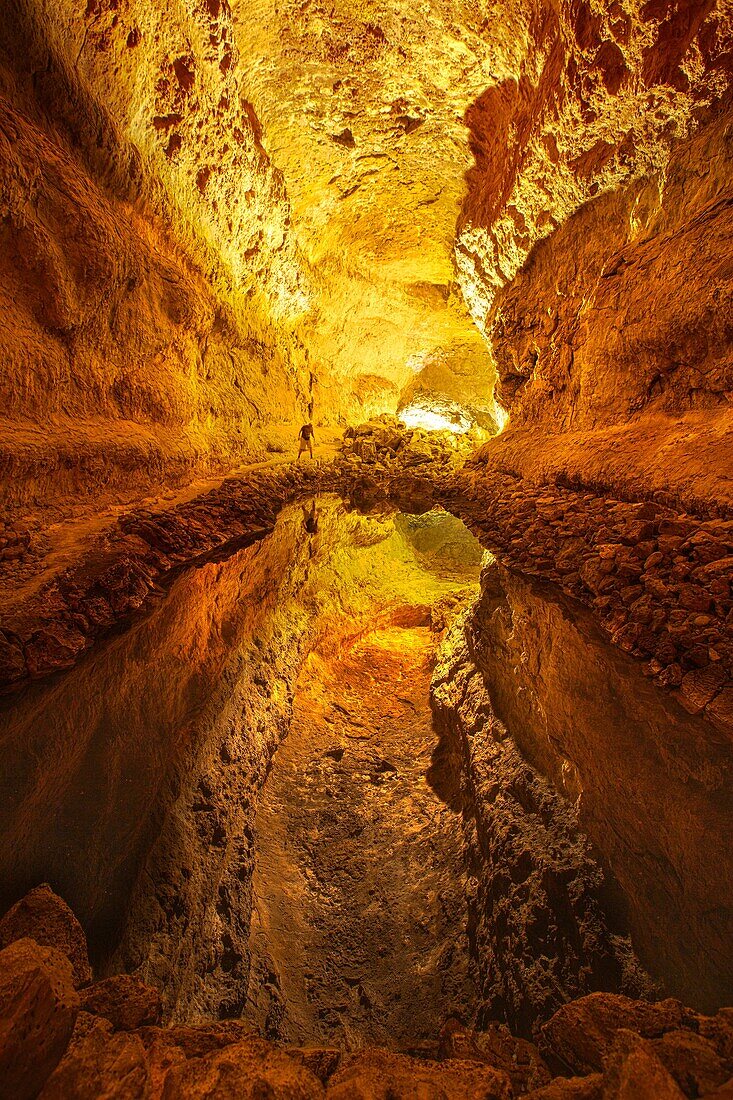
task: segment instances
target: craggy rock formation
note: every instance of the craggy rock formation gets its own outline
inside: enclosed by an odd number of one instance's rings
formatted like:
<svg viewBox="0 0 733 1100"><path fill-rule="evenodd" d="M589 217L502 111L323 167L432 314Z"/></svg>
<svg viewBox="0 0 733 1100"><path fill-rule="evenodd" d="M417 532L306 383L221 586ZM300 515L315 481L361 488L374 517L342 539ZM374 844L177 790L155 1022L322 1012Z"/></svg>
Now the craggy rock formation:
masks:
<svg viewBox="0 0 733 1100"><path fill-rule="evenodd" d="M731 286L732 0L428 0L424 3L263 0L8 0L0 26L0 717L0 899L0 1077L17 1097L406 1096L612 1100L731 1094L733 943L730 780L733 769L733 564ZM352 884L373 916L402 883L410 898L424 869L425 909L389 913L399 950L380 956L379 936L338 891ZM400 700L368 643L414 631L426 653ZM303 959L271 914L280 888L297 880L289 911L320 913L329 938ZM316 422L323 462L296 469L284 457L304 419ZM479 555L458 524L433 505L459 516L491 554L474 604L458 574ZM358 707L334 697L357 679L370 715L359 736ZM440 741L426 720L428 667L442 638L432 695ZM370 895L382 843L396 863ZM327 713L350 726L325 753ZM321 427L352 422L337 453ZM370 985L361 972L375 954L383 963ZM441 524L442 583L431 564ZM308 806L329 858L312 843Z"/></svg>
<svg viewBox="0 0 733 1100"><path fill-rule="evenodd" d="M465 818L472 883L469 928L474 967L482 992L479 1026L504 1018L514 1030L527 1035L567 999L594 989L624 990L640 997L653 991L649 979L639 967L629 940L608 924L613 910L612 889L579 827L577 810L524 760L513 738L495 714L484 677L475 662L475 621L470 611L455 624L442 645L430 695L442 741L438 753L462 761L456 772L461 778L460 804Z"/></svg>
<svg viewBox="0 0 733 1100"><path fill-rule="evenodd" d="M75 986L80 987L88 985L93 977L88 957L86 939L82 928L71 910L60 897L55 894L46 883L32 890L7 912L0 921L0 949L28 935L39 945L61 949L72 964Z"/></svg>
<svg viewBox="0 0 733 1100"><path fill-rule="evenodd" d="M148 1100L209 1096L326 1098L409 1097L417 1090L455 1100L571 1100L621 1100L635 1098L725 1097L731 1086L733 1027L730 1010L702 1017L672 999L650 1004L611 994L594 994L563 1006L542 1029L538 1048L498 1027L472 1032L451 1021L422 1057L370 1047L352 1053L276 1045L261 1038L250 1026L236 1021L164 1028L141 1023L135 1010L143 987L121 983L117 1024L80 1005L71 982L71 964L57 948L42 948L30 938L14 941L0 953L3 1027L0 1031L0 1062L4 1071L3 1081L16 1096L63 1100L96 1100L101 1096L144 1097Z"/></svg>
<svg viewBox="0 0 733 1100"><path fill-rule="evenodd" d="M512 6L521 30L514 71L484 91L467 114L475 163L470 172L456 249L464 292L478 322L490 333L496 350L504 400L509 399L533 366L532 353L517 354L510 373L511 321L516 304L523 301L535 319L531 332L551 338L554 354L543 355L532 378L537 392L543 385L551 406L549 359L570 368L574 346L567 339L581 303L566 300L568 286L576 286L585 298L593 286L593 263L598 274L618 248L655 234L657 217L686 220L676 201L681 193L670 159L684 157L685 140L726 109L730 87L731 7L726 3L641 3L595 5L584 0L551 5L540 2ZM694 207L725 181L723 161L716 163L701 187L690 188L684 197ZM542 302L527 301L527 290L540 253L547 259ZM668 294L675 285L694 309L695 296L680 267L669 271ZM594 315L593 303L583 302L583 314ZM638 303L649 303L643 291Z"/></svg>
<svg viewBox="0 0 733 1100"><path fill-rule="evenodd" d="M515 896L498 854L505 849L510 879L530 881L526 904L530 909L554 889L545 880L536 888L531 877L536 859L553 867L553 852L571 851L579 829L589 838L620 888L621 897L605 904L628 920L635 946L647 968L671 991L680 992L702 1006L720 1004L730 987L730 899L732 867L724 849L710 860L710 838L725 834L731 825L730 780L731 757L727 740L704 719L692 717L643 678L635 664L607 646L588 613L554 592L493 565L484 572L481 598L467 618L436 689L436 697L471 758L468 780L477 820L478 842L497 864L496 873L508 900ZM610 944L596 934L591 939L593 951L601 950L595 981L609 983L614 966ZM509 829L505 816L517 813L517 801L531 819ZM586 915L562 920L563 933L576 925L585 933ZM536 767L569 802L564 802L531 772ZM549 819L562 843L543 835ZM479 724L486 730L479 741L472 732ZM575 861L567 860L565 876Z"/></svg>
<svg viewBox="0 0 733 1100"><path fill-rule="evenodd" d="M46 1079L62 1057L71 1037L80 1002L74 988L71 961L57 949L41 946L29 937L15 940L0 953L0 1066L4 1088L8 1094L30 1099L37 1095Z"/></svg>

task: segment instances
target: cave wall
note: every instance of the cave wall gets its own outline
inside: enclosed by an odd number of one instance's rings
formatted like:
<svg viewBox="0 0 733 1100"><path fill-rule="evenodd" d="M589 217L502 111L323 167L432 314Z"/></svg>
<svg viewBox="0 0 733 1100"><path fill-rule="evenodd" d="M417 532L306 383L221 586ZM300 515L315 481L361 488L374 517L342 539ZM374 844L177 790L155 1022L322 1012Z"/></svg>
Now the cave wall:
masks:
<svg viewBox="0 0 733 1100"><path fill-rule="evenodd" d="M731 829L731 756L728 736L700 717L693 717L642 677L637 664L608 645L587 611L552 588L493 564L483 573L481 597L466 630L468 648L494 713L507 729L527 764L542 774L573 808L580 826L621 890L616 898L642 962L670 993L707 1008L726 1002L732 981L730 896L733 867L723 840Z"/></svg>
<svg viewBox="0 0 733 1100"><path fill-rule="evenodd" d="M575 4L529 6L524 13L531 42L520 76L486 89L466 115L476 162L469 172L456 249L459 278L473 316L487 335L497 367L499 399L510 415L503 433L486 443L457 480L451 503L506 568L488 584L473 630L473 653L499 717L528 761L576 805L580 823L626 899L634 944L642 960L670 991L706 1005L722 1003L730 991L730 866L717 853L729 828L730 718L727 711L730 644L731 390L731 5L727 3Z"/></svg>
<svg viewBox="0 0 733 1100"><path fill-rule="evenodd" d="M440 741L433 761L460 779L460 789L453 792L452 804L462 809L469 880L467 933L479 999L477 1023L479 1030L500 1019L515 1032L531 1037L564 1002L598 989L652 998L660 991L639 963L628 933L628 925L613 877L601 863L579 822L578 807L523 755L517 738L498 716L489 680L473 653L481 603L468 608L452 626L440 646L431 686L431 704Z"/></svg>
<svg viewBox="0 0 733 1100"><path fill-rule="evenodd" d="M716 472L731 459L729 396L731 390L730 153L731 5L724 3L569 4L538 9L531 21L534 50L521 78L487 90L467 115L475 155L456 245L463 289L478 324L485 329L498 367L498 397L511 416L508 431L484 449L483 460L496 467L508 466L538 481L571 473L589 485L601 482L627 492L669 491L680 501L712 501L727 488Z"/></svg>
<svg viewBox="0 0 733 1100"><path fill-rule="evenodd" d="M290 210L282 182L261 145L258 119L241 97L228 7L217 2L156 7L141 3L46 4L12 0L0 30L0 201L3 252L0 268L3 421L1 465L5 506L43 505L70 497L128 495L263 451L263 430L274 421L294 423L306 409L308 378L294 325L307 306L304 269L289 231Z"/></svg>

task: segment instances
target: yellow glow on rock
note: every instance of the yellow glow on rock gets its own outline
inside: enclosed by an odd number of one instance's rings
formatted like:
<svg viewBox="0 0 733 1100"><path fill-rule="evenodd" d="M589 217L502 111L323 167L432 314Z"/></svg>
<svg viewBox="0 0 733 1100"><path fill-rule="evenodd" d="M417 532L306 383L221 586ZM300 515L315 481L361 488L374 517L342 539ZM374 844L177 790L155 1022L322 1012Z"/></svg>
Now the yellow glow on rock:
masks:
<svg viewBox="0 0 733 1100"><path fill-rule="evenodd" d="M429 431L449 431L455 434L464 434L472 427L471 420L464 414L457 411L448 413L422 405L415 404L401 410L398 414L400 420L404 422L407 427L413 428L417 427Z"/></svg>

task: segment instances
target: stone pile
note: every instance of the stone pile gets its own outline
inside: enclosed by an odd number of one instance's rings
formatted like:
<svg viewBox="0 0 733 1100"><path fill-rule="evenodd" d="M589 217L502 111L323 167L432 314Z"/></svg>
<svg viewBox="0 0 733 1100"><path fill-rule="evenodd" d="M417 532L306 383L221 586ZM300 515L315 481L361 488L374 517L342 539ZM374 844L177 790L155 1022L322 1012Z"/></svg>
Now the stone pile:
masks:
<svg viewBox="0 0 733 1100"><path fill-rule="evenodd" d="M278 1046L263 1039L242 1020L204 1022L194 1026L161 1026L160 994L132 975L118 975L92 982L82 931L70 910L46 885L36 888L0 921L0 1076L3 1094L18 1100L98 1100L103 1096L136 1100L195 1100L220 1098L290 1100L411 1100L417 1095L451 1100L681 1100L685 1097L730 1097L733 1093L733 1009L724 1009L713 1017L698 1015L672 999L653 1004L599 992L564 1005L543 1028L538 1045L514 1037L500 1024L473 1033L455 1020L446 1021L436 1042L410 1053L371 1048L351 1052Z"/></svg>
<svg viewBox="0 0 733 1100"><path fill-rule="evenodd" d="M703 714L725 732L733 729L733 519L696 517L655 502L632 502L556 485L534 486L519 478L463 470L441 501L467 524L483 545L495 550L502 563L526 574L551 581L593 610L612 642L625 652L644 661L644 671L658 686L672 691L690 714Z"/></svg>
<svg viewBox="0 0 733 1100"><path fill-rule="evenodd" d="M449 431L428 431L417 427L409 428L397 418L386 413L356 427L348 427L340 447L347 466L356 469L362 464L372 468L373 472L385 474L427 465L434 471L441 468L447 470L459 464L466 455L460 445L460 437Z"/></svg>

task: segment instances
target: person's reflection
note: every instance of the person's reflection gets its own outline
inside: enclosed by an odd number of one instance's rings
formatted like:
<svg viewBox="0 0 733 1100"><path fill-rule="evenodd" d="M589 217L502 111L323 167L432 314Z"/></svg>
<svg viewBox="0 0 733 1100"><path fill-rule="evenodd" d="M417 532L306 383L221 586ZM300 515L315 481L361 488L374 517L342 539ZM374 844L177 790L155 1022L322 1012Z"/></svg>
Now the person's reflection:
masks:
<svg viewBox="0 0 733 1100"><path fill-rule="evenodd" d="M310 511L306 508L304 508L304 526L307 532L312 535L318 532L318 524L316 507L316 503L315 499L311 502Z"/></svg>

